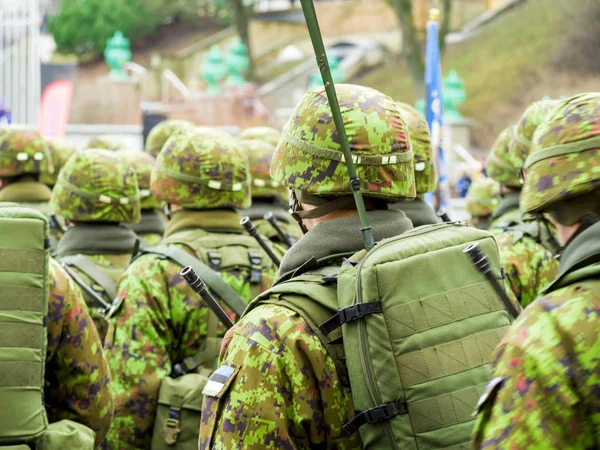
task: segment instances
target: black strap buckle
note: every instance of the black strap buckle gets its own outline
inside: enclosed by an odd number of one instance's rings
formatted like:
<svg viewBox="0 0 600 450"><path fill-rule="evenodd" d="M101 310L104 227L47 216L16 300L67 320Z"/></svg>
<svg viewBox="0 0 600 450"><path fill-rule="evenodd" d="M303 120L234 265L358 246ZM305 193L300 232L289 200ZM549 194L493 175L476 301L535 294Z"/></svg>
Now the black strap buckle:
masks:
<svg viewBox="0 0 600 450"><path fill-rule="evenodd" d="M320 331L326 336L339 327L344 323L350 322L361 319L366 316L382 312L382 302L368 302L366 303L361 303L338 310L336 314L319 326Z"/></svg>
<svg viewBox="0 0 600 450"><path fill-rule="evenodd" d="M261 271L262 267L263 257L260 253L249 251L248 254L249 260L251 264L250 280L251 284L260 284L262 279L262 273Z"/></svg>
<svg viewBox="0 0 600 450"><path fill-rule="evenodd" d="M214 251L208 251L207 255L208 255L209 264L212 269L218 272L220 272L221 268L222 256L220 252Z"/></svg>
<svg viewBox="0 0 600 450"><path fill-rule="evenodd" d="M185 375L190 372L194 370L198 367L194 358L190 357L186 357L182 362L174 365L172 371L172 377L175 378Z"/></svg>
<svg viewBox="0 0 600 450"><path fill-rule="evenodd" d="M398 400L396 402L385 404L360 412L342 426L342 437L347 437L357 432L359 428L366 424L372 424L384 422L398 415L404 415L408 413L407 405L404 401Z"/></svg>

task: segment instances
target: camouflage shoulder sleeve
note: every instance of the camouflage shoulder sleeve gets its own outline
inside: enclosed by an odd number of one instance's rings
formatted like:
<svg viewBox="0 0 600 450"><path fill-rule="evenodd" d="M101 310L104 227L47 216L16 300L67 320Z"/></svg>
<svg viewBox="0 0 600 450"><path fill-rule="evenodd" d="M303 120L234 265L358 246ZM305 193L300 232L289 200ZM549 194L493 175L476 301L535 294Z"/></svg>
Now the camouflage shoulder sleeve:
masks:
<svg viewBox="0 0 600 450"><path fill-rule="evenodd" d="M194 293L179 274L180 267L173 263L153 255L144 255L136 260L128 269L121 280L118 291L118 305L110 320L110 324L105 343L105 348L111 371L118 374L113 383L116 400L116 416L110 431L104 443L104 448L119 449L146 449L150 447L158 393L161 381L171 373L173 364L195 354L201 346L207 332L208 309L203 304L201 298Z"/></svg>
<svg viewBox="0 0 600 450"><path fill-rule="evenodd" d="M212 375L206 387L202 413L199 448L203 450L214 449L254 449L321 448L344 450L362 449L359 435L338 439L343 423L354 415L350 391L342 385L333 361L320 341L301 317L283 306L265 305L256 308L227 333L222 346L219 369Z"/></svg>
<svg viewBox="0 0 600 450"><path fill-rule="evenodd" d="M50 282L48 312L48 344L46 374L47 388L45 392L45 400L51 422L68 419L82 423L95 431L97 444L103 439L109 428L113 417L114 408L109 369L103 353L101 341L79 291L58 263L51 259L50 268Z"/></svg>
<svg viewBox="0 0 600 450"><path fill-rule="evenodd" d="M497 449L571 449L596 448L599 439L595 432L600 424L600 419L598 415L600 382L594 373L598 373L599 367L597 356L600 345L600 318L597 312L600 307L600 296L582 286L570 286L537 300L525 310L507 334L496 351L494 366L493 380L479 403L478 417L474 435L474 448Z"/></svg>
<svg viewBox="0 0 600 450"><path fill-rule="evenodd" d="M552 253L534 240L526 235L515 241L515 232L506 232L497 237L498 246L502 263L508 278L507 283L508 287L515 295L524 308L537 298L543 288L555 279L558 273L559 263Z"/></svg>

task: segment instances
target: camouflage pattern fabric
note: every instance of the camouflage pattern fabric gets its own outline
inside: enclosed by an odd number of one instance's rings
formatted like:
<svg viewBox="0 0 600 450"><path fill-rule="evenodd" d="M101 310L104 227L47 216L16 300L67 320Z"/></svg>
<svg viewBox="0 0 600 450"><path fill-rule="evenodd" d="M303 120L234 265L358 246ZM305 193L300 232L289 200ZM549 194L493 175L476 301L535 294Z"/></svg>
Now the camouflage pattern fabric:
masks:
<svg viewBox="0 0 600 450"><path fill-rule="evenodd" d="M522 196L521 207L524 212L537 212L550 210L557 204L578 196L592 192L600 187L600 120L600 93L589 93L572 97L561 102L538 128L533 139L532 151L524 166L527 174Z"/></svg>
<svg viewBox="0 0 600 450"><path fill-rule="evenodd" d="M147 138L145 145L145 152L156 158L171 135L180 130L185 130L190 131L194 129L194 125L190 122L182 120L169 120L161 122L152 128Z"/></svg>
<svg viewBox="0 0 600 450"><path fill-rule="evenodd" d="M523 167L524 161L519 161L518 157L513 157L510 152L510 144L517 126L510 126L505 129L499 134L490 151L487 167L487 175L501 184L508 187L520 188L522 184L522 176L520 170Z"/></svg>
<svg viewBox="0 0 600 450"><path fill-rule="evenodd" d="M84 150L93 149L98 149L114 151L121 151L129 149L125 144L114 138L105 136L97 136L90 139L86 145Z"/></svg>
<svg viewBox="0 0 600 450"><path fill-rule="evenodd" d="M59 173L61 169L72 155L77 152L77 148L68 142L54 139L50 139L46 141L54 168L53 172L43 171L40 176L40 182L45 184L50 187L53 187L56 183Z"/></svg>
<svg viewBox="0 0 600 450"><path fill-rule="evenodd" d="M234 139L226 133L212 129L197 129L190 131L180 131L173 135L164 146L158 157L152 173L151 182L151 190L159 200L189 208L247 208L251 205L249 165L247 156Z"/></svg>
<svg viewBox="0 0 600 450"><path fill-rule="evenodd" d="M106 150L92 150L78 153L70 159L61 171L56 185L53 190L51 204L54 211L62 217L75 221L87 222L94 221L133 223L140 221L140 200L136 173L116 154Z"/></svg>
<svg viewBox="0 0 600 450"><path fill-rule="evenodd" d="M362 443L358 433L343 439L338 438L342 425L355 414L350 390L343 385L333 360L319 339L301 317L287 308L275 305L269 305L255 308L237 325L228 332L223 341L220 359L222 366L232 367L233 371L222 390L216 397L205 397L202 411L199 450L257 449L320 448L334 450L362 450Z"/></svg>
<svg viewBox="0 0 600 450"><path fill-rule="evenodd" d="M553 100L543 100L534 103L527 108L522 115L515 129L508 148L509 160L514 164L516 169L521 170L532 148L532 141L537 128L542 124L547 116L557 105L559 101Z"/></svg>
<svg viewBox="0 0 600 450"><path fill-rule="evenodd" d="M542 289L555 279L558 273L559 263L554 254L529 236L523 236L518 240L514 231L508 231L496 237L503 266L507 277L506 281L507 287L513 292L523 308L529 305L539 296Z"/></svg>
<svg viewBox="0 0 600 450"><path fill-rule="evenodd" d="M140 206L142 210L155 209L161 208L162 204L152 193L150 187L152 170L156 160L148 153L133 151L121 151L117 154L133 169L137 176L138 184L140 195Z"/></svg>
<svg viewBox="0 0 600 450"><path fill-rule="evenodd" d="M435 191L437 184L437 177L429 127L424 116L412 106L402 102L398 102L397 104L410 132L410 140L414 156L414 163L416 190L417 195Z"/></svg>
<svg viewBox="0 0 600 450"><path fill-rule="evenodd" d="M413 156L408 129L398 108L392 99L373 89L354 85L338 84L336 89L357 172L362 184L360 188L363 195L395 202L402 198L414 198L416 194L414 178ZM351 191L342 151L337 140L337 135L324 88L310 90L299 103L284 130L282 139L275 151L271 167L271 174L273 178L289 188L297 189L313 195L337 196L350 195Z"/></svg>
<svg viewBox="0 0 600 450"><path fill-rule="evenodd" d="M102 344L86 308L84 301L75 285L58 263L51 259L50 268L49 302L48 311L48 342L46 360L46 378L47 386L44 400L46 404L49 421L54 422L67 419L81 423L94 430L97 445L103 440L112 422L114 410L110 373L102 348Z"/></svg>
<svg viewBox="0 0 600 450"><path fill-rule="evenodd" d="M277 181L271 178L270 171L270 165L275 147L266 142L258 140L238 140L239 145L248 156L252 186L252 199L273 199L281 201L287 201L288 193L288 189Z"/></svg>
<svg viewBox="0 0 600 450"><path fill-rule="evenodd" d="M260 127L255 127L247 128L237 135L237 140L256 140L268 143L275 147L279 144L282 134L280 130L271 127L264 126Z"/></svg>
<svg viewBox="0 0 600 450"><path fill-rule="evenodd" d="M0 127L0 178L11 177L24 174L39 174L43 172L53 173L54 169L48 147L45 141L35 129L22 127L14 125Z"/></svg>
<svg viewBox="0 0 600 450"><path fill-rule="evenodd" d="M116 399L116 416L103 448L117 450L146 449L150 448L158 392L161 381L171 373L173 365L195 355L207 336L207 322L210 311L199 296L195 294L180 275L181 267L167 259L163 259L156 255L148 254L138 258L129 267L119 286L118 298L121 303L114 314L105 343L105 348L111 369L120 376L113 383ZM223 231L241 229L239 224L240 216L230 211L195 212L196 227L203 234L202 225L207 217L220 217L219 222L212 221L211 229L219 228ZM251 301L251 288L248 270L221 271L223 279L246 301ZM275 270L269 273L263 273L260 291L266 290L271 284L275 275ZM171 230L176 228L182 215L178 211L169 224ZM219 337L226 331L219 325ZM223 305L233 319L237 317ZM188 246L179 246L190 253Z"/></svg>
<svg viewBox="0 0 600 450"><path fill-rule="evenodd" d="M490 178L479 178L481 179L474 180L467 193L466 200L466 211L473 217L487 217L492 215L500 202L500 185L494 180Z"/></svg>

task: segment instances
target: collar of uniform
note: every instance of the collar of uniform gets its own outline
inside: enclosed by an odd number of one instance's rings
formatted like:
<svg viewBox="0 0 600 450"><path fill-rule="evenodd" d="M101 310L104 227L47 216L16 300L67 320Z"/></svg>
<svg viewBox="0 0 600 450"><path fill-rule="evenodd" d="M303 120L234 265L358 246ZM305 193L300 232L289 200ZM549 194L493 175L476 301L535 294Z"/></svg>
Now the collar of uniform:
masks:
<svg viewBox="0 0 600 450"><path fill-rule="evenodd" d="M140 223L132 224L128 224L127 227L133 230L137 234L151 234L149 233L163 234L165 230L165 221L156 211L152 210L142 210Z"/></svg>
<svg viewBox="0 0 600 450"><path fill-rule="evenodd" d="M401 201L393 205L391 208L403 211L413 224L414 227L418 227L424 225L428 225L438 223L440 221L433 208L426 202L419 198L416 198L411 201Z"/></svg>
<svg viewBox="0 0 600 450"><path fill-rule="evenodd" d="M519 209L519 204L521 191L517 192L511 192L504 196L501 200L493 214L492 213L491 221L493 221L501 216L506 213L512 210Z"/></svg>
<svg viewBox="0 0 600 450"><path fill-rule="evenodd" d="M134 247L137 237L132 230L122 225L96 224L80 224L67 230L60 240L54 253L58 258L69 255L78 254L124 254L131 253Z"/></svg>
<svg viewBox="0 0 600 450"><path fill-rule="evenodd" d="M0 190L0 202L13 202L17 203L22 202L46 202L50 200L51 196L51 189L44 184L36 181L32 178L31 180L27 179L22 181L15 182L7 185Z"/></svg>
<svg viewBox="0 0 600 450"><path fill-rule="evenodd" d="M245 231L243 227L240 223L241 217L236 211L225 209L203 210L182 209L174 213L166 228L164 237L167 237L181 230L188 229L199 228L208 231L242 233Z"/></svg>
<svg viewBox="0 0 600 450"><path fill-rule="evenodd" d="M358 215L351 216L319 223L288 250L283 259L279 270L279 274L285 274L302 266L313 258L317 260L332 255L358 252L364 248L360 221ZM413 228L411 223L403 211L391 210L370 211L367 215L376 242L399 235Z"/></svg>
<svg viewBox="0 0 600 450"><path fill-rule="evenodd" d="M262 220L264 216L267 212L272 212L275 218L280 222L289 223L291 222L291 217L287 210L278 203L264 202L254 202L250 208L243 210L239 210L239 214L242 216L248 216L252 220Z"/></svg>
<svg viewBox="0 0 600 450"><path fill-rule="evenodd" d="M600 222L591 226L576 237L567 246L561 256L560 263L559 273L556 279L548 286L544 288L543 293L554 291L581 279L585 278L585 275L580 276L578 270L583 274L586 272L586 268L591 269L592 266L600 265ZM592 269L596 273L599 269Z"/></svg>

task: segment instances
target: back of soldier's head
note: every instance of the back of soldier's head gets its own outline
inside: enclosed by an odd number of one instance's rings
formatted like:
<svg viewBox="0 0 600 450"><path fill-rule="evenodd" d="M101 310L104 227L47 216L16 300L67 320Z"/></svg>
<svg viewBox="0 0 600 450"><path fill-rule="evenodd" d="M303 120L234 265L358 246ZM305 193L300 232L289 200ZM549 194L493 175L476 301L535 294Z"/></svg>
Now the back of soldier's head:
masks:
<svg viewBox="0 0 600 450"><path fill-rule="evenodd" d="M561 225L573 225L589 214L600 215L600 93L586 93L569 98L560 102L537 129L533 138L532 150L525 163L525 181L521 199L521 208L526 213L548 213Z"/></svg>
<svg viewBox="0 0 600 450"><path fill-rule="evenodd" d="M152 192L161 201L191 209L238 208L248 208L251 203L250 180L248 158L235 139L225 132L213 129L193 129L178 131L166 142L158 156L152 172L151 183Z"/></svg>
<svg viewBox="0 0 600 450"><path fill-rule="evenodd" d="M500 185L494 180L490 178L482 178L475 180L470 186L466 198L466 208L468 213L475 218L481 218L490 217L494 212L500 201Z"/></svg>
<svg viewBox="0 0 600 450"><path fill-rule="evenodd" d="M414 156L414 165L416 192L417 195L421 195L435 191L437 184L437 177L429 127L424 116L415 108L405 103L398 102L397 104L408 127L411 145Z"/></svg>
<svg viewBox="0 0 600 450"><path fill-rule="evenodd" d="M176 132L180 130L190 130L194 129L194 125L190 122L183 120L168 120L161 122L152 128L146 140L144 151L156 158L169 138Z"/></svg>
<svg viewBox="0 0 600 450"><path fill-rule="evenodd" d="M113 151L117 151L126 150L127 146L122 142L115 137L105 136L95 136L90 139L86 145L84 149L100 149Z"/></svg>
<svg viewBox="0 0 600 450"><path fill-rule="evenodd" d="M134 170L137 176L138 184L140 195L140 204L142 210L150 210L160 208L162 204L152 193L150 185L151 185L151 175L156 160L148 153L130 150L122 150L117 153L120 158Z"/></svg>
<svg viewBox="0 0 600 450"><path fill-rule="evenodd" d="M412 150L406 123L394 101L389 97L373 89L356 85L338 84L336 89L354 163L361 183L360 190L367 203L377 207L403 199L411 199L416 196ZM302 216L297 206L300 202L318 206L321 216L340 209L351 208L354 204L344 155L340 146L326 94L323 88L317 88L308 92L298 105L283 131L283 135L272 159L271 174L275 180L292 189L296 214ZM310 215L318 218L317 211L313 210Z"/></svg>
<svg viewBox="0 0 600 450"><path fill-rule="evenodd" d="M270 176L270 164L275 150L274 146L267 142L256 139L257 140L238 140L238 144L248 156L251 177L252 189L252 196L253 200L266 201L287 201L288 189Z"/></svg>
<svg viewBox="0 0 600 450"><path fill-rule="evenodd" d="M73 222L94 222L137 223L140 219L140 198L137 177L132 167L120 158L118 154L108 150L91 149L77 153L67 161L66 165L61 170L52 194L51 204L55 213Z"/></svg>
<svg viewBox="0 0 600 450"><path fill-rule="evenodd" d="M241 141L256 140L268 143L274 146L278 146L282 134L280 130L271 127L263 126L258 127L251 127L244 130L237 135L236 138Z"/></svg>
<svg viewBox="0 0 600 450"><path fill-rule="evenodd" d="M25 175L30 175L36 178L43 172L53 173L54 169L49 149L45 141L40 134L33 128L12 125L0 127L0 179L9 179Z"/></svg>
<svg viewBox="0 0 600 450"><path fill-rule="evenodd" d="M47 171L43 171L40 176L40 181L50 187L53 187L56 183L60 170L77 150L75 146L68 142L63 140L53 139L46 140L54 167L52 172Z"/></svg>

